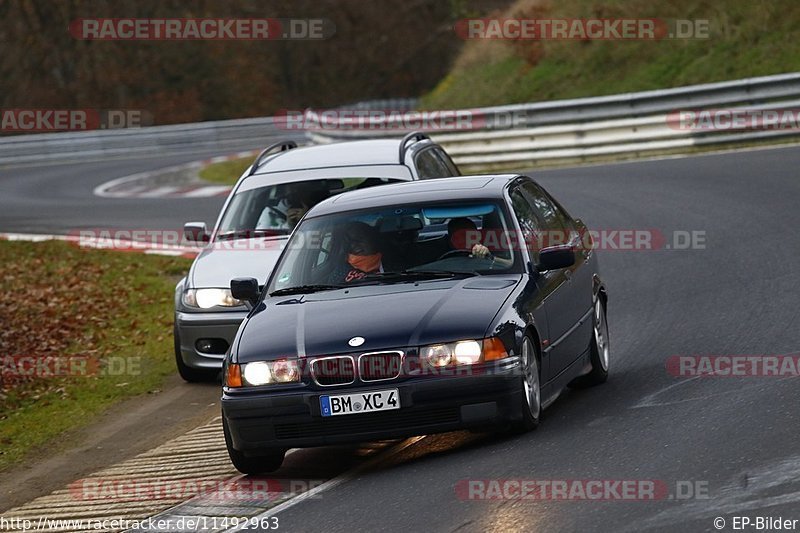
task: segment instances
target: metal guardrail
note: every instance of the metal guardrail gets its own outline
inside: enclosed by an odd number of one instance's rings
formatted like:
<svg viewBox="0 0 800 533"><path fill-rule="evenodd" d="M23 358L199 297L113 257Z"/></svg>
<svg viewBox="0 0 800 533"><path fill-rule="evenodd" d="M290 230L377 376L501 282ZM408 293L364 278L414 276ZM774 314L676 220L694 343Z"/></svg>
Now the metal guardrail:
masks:
<svg viewBox="0 0 800 533"><path fill-rule="evenodd" d="M798 106L800 102L800 73L786 74L636 93L455 111L452 113L463 113L472 120L469 131L427 130L435 140L444 146L464 171L472 172L490 169L531 167L686 150L694 147L720 145L799 135L800 130L718 130L700 131L676 128L671 113L677 110L708 109L731 109L764 110ZM309 112L305 122L321 125L307 132L311 141L321 143L359 138L397 136L408 130L402 126L404 117L389 117L368 122L366 127L358 128L345 121L338 125Z"/></svg>
<svg viewBox="0 0 800 533"><path fill-rule="evenodd" d="M428 130L434 139L443 144L462 168L467 171L540 165L679 150L695 147L797 135L798 130L754 131L689 131L670 127L667 120L673 110L746 106L751 109L797 105L800 100L800 72L644 92L463 110L473 121L469 131ZM0 138L0 164L36 161L59 160L212 148L256 148L277 135L293 139L303 139L303 132L282 127L279 118L268 117L131 129L27 135ZM326 118L326 127L312 127L305 134L312 142L325 143L358 138L398 136L417 127L405 128L403 113L417 103L412 98L364 102L340 108L343 117L354 111L395 111L378 118L370 118L366 128L353 127L352 122L332 123ZM320 124L320 113L306 111L305 124Z"/></svg>
<svg viewBox="0 0 800 533"><path fill-rule="evenodd" d="M273 117L265 117L125 129L48 133L0 137L0 164L7 164L57 160L68 160L137 154L157 154L166 152L231 148L236 149L264 147L274 137L304 141L306 137L301 130L285 128L285 120ZM417 100L410 98L397 98L365 101L340 108L364 111L380 110L409 111L417 105Z"/></svg>
<svg viewBox="0 0 800 533"><path fill-rule="evenodd" d="M0 164L58 160L65 160L133 154L156 154L171 151L234 147L238 149L249 143L249 147L256 147L265 144L265 139L276 136L276 128L272 117L184 124L112 130L97 130L81 132L48 133L14 136L0 139ZM302 132L295 132L294 137L302 138Z"/></svg>

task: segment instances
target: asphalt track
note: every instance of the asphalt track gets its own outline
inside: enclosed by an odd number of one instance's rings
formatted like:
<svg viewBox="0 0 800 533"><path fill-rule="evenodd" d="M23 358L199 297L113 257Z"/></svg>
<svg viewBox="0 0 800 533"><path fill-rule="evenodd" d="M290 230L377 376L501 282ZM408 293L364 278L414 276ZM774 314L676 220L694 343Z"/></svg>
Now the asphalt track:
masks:
<svg viewBox="0 0 800 533"><path fill-rule="evenodd" d="M800 425L800 390L796 379L771 377L683 379L668 374L664 363L673 355L752 355L797 354L800 326L798 272L800 212L800 147L784 148L534 172L534 176L592 229L656 229L668 236L675 230L705 231L705 249L642 251L600 251L602 272L608 286L612 367L609 382L593 389L568 392L546 411L540 428L529 434L514 437L459 433L427 437L314 497L279 512L282 531L579 531L715 531L714 517L726 519L725 530L732 531L733 516L800 518L800 450L797 445ZM63 233L78 227L176 228L189 218L212 222L223 199L102 199L91 196L93 187L109 179L218 154L208 152L165 157L0 169L0 231ZM463 480L568 480L659 480L675 495L678 481L708 488L708 497L651 501L464 501L454 489ZM303 454L308 462L325 455L311 450Z"/></svg>
<svg viewBox="0 0 800 533"><path fill-rule="evenodd" d="M213 224L225 197L184 199L180 198L100 198L93 195L93 188L114 179L203 159L209 157L238 151L236 148L223 151L203 151L135 158L117 158L100 161L84 162L52 163L40 166L26 165L0 167L0 232L67 234L79 229L139 229L172 230L180 229L185 221L198 220ZM258 147L244 145L242 149Z"/></svg>

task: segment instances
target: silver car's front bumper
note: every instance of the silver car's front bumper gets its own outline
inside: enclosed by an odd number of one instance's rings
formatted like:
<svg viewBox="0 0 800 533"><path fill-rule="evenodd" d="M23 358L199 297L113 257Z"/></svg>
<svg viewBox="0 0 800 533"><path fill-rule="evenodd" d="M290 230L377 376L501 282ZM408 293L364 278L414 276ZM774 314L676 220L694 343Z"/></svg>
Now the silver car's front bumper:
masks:
<svg viewBox="0 0 800 533"><path fill-rule="evenodd" d="M224 340L225 349L230 345L241 323L247 315L247 310L243 311L196 313L176 312L175 320L177 337L183 362L189 367L196 369L221 369L225 353L221 348L210 352L203 352L198 349L197 342L202 339L213 339L217 345L219 340Z"/></svg>

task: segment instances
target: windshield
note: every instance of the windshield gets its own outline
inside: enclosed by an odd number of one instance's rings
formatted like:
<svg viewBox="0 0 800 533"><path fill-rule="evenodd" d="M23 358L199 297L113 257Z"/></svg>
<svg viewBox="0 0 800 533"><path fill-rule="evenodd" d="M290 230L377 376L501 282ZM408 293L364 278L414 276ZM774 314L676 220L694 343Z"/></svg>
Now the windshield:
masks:
<svg viewBox="0 0 800 533"><path fill-rule="evenodd" d="M329 197L342 192L398 181L390 178L360 177L352 178L319 179L276 184L243 191L234 195L225 212L220 223L216 238L221 239L237 239L257 236L288 235L307 211L316 204Z"/></svg>
<svg viewBox="0 0 800 533"><path fill-rule="evenodd" d="M509 227L501 205L488 202L450 203L399 206L316 217L304 221L293 235L271 281L268 293L307 289L307 292L366 283L384 283L431 278L518 272L521 267L510 246L489 249L482 241L486 234L506 234Z"/></svg>

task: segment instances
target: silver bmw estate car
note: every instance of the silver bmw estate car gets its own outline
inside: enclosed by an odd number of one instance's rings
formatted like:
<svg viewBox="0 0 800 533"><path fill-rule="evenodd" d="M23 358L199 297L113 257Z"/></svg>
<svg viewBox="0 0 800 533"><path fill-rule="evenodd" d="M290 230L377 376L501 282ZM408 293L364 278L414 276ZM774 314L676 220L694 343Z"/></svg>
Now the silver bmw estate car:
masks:
<svg viewBox="0 0 800 533"><path fill-rule="evenodd" d="M188 274L176 286L175 299L174 341L176 362L179 373L187 382L215 379L222 368L222 361L240 324L248 312L247 303L234 299L230 292L230 280L239 277L253 277L264 283L294 227L308 210L322 200L342 192L395 182L458 176L460 172L445 151L423 134L414 131L400 140L364 140L298 148L294 141L278 142L265 149L242 175L228 197L211 232L204 223L190 222L184 228L186 240L207 244L195 260Z"/></svg>

